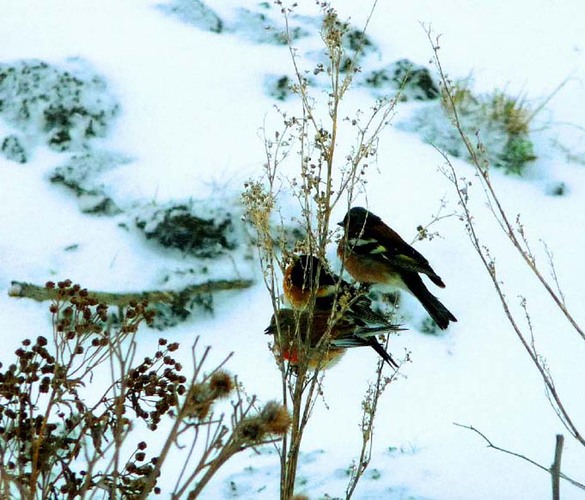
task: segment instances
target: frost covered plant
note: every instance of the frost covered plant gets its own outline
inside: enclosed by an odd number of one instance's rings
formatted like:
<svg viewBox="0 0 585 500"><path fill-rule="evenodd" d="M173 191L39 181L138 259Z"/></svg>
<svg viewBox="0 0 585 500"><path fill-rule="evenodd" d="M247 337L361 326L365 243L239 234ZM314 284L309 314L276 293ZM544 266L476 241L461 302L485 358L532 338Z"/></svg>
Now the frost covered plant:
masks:
<svg viewBox="0 0 585 500"><path fill-rule="evenodd" d="M0 63L0 116L26 135L32 133L41 135L50 147L58 151L68 151L84 149L92 138L105 136L120 110L117 100L110 92L104 79L99 75L85 62L81 60L68 61L63 67L50 65L45 62L37 60L23 60L13 63Z"/></svg>
<svg viewBox="0 0 585 500"><path fill-rule="evenodd" d="M530 123L537 111L533 111L523 99L513 97L500 90L484 94L475 94L471 89L470 78L456 82L449 81L449 89L441 85L441 98L439 103L426 106L417 110L409 120L398 124L401 128L418 133L425 141L455 157L474 162L465 144L453 125L455 118L453 110L457 109L457 122L469 137L479 136L487 159L492 166L502 168L507 173L521 175L530 163L536 159L533 142L531 138Z"/></svg>
<svg viewBox="0 0 585 500"><path fill-rule="evenodd" d="M368 112L353 109L351 117L342 112L344 98L359 70L357 61L368 40L363 30L359 36L326 2L319 2L323 20L320 36L325 47L323 60L307 71L301 68L298 54L289 37L289 48L294 70L292 92L300 104L299 112L293 115L281 111L282 129L265 135L266 160L263 178L250 180L243 195L247 220L254 227L265 283L271 297L275 315L281 307L281 291L282 275L292 253L300 252L325 259L327 247L335 240L334 224L331 220L332 210L339 204L347 210L353 203L358 193L364 193L367 185L367 172L371 161L375 160L379 133L391 120L396 98L382 98L376 101ZM291 432L280 441L279 452L281 469L280 499L295 498L295 479L303 435L317 400L323 391L323 365L326 359L326 344L321 345L322 362L309 367L309 356L292 365L278 356L276 362L282 376L282 397L285 407L292 412ZM392 378L384 375L379 364L374 383L365 397L362 431L364 445L359 458L354 465L347 492L349 499L369 463L373 425L378 399ZM303 235L291 246L283 228L290 222L284 214L289 206L295 206L297 215L290 219ZM343 126L356 138L349 148L341 149L338 138ZM287 27L291 11L278 0ZM313 290L306 311L312 316L316 297ZM339 297L334 306L347 307ZM314 86L316 78L324 88ZM275 335L280 335L278 320ZM335 323L333 312L329 327ZM295 332L301 332L298 324Z"/></svg>
<svg viewBox="0 0 585 500"><path fill-rule="evenodd" d="M154 316L146 301L133 301L124 310L118 327L114 331L109 322L106 303L101 303L84 289L67 281L46 284L55 297L50 306L53 334L25 340L16 351L13 363L0 364L0 498L146 498L149 494L162 492L157 483L162 475L175 471L163 468L170 450L178 450L177 436L194 447L201 432L208 432L208 440L198 453L189 453L185 459L183 471L176 483L175 492L200 492L219 468L233 455L249 447L269 442L286 431L290 420L286 411L281 405L272 402L257 410L254 398L246 402L241 398L239 384L221 365L207 374L201 370L208 351L198 357L193 346L194 374L190 380L183 374L183 365L174 359L180 345L160 338L156 352L140 361L135 360L136 347L135 336L141 324L151 322ZM219 400L235 396L231 421L227 426L223 417L213 414ZM170 425L164 446L158 454L152 452L148 442L156 432L165 431Z"/></svg>
<svg viewBox="0 0 585 500"><path fill-rule="evenodd" d="M474 95L469 88L470 83L468 79L463 81L453 83L448 91L452 93L452 99L447 98L445 85L441 89L441 101L443 109L452 118L452 110L454 105L458 110L462 128L469 134L473 135L477 130L481 134L482 140L492 142L488 134L493 133L498 138L503 139L503 145L499 147L494 147L495 151L493 161L494 166L504 168L508 173L521 174L528 163L536 159L533 146L529 136L530 130L530 122L534 114L526 102L522 99L513 97L498 89L488 94Z"/></svg>

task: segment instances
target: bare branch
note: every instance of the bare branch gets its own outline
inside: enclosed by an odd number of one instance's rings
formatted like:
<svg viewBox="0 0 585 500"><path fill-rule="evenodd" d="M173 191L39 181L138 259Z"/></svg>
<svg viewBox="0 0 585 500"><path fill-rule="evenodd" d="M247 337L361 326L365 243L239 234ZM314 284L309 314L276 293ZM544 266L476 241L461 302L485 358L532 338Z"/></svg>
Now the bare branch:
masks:
<svg viewBox="0 0 585 500"><path fill-rule="evenodd" d="M560 458L562 451L563 440L562 439L562 434L557 436L555 451L555 461L552 467L548 468L529 458L522 454L515 452L509 450L496 445L483 433L471 425L465 425L457 423L453 423L454 425L474 432L484 439L488 447L523 460L548 473L553 477L556 475L561 478L567 481L578 488L585 490L585 485L567 476L560 471Z"/></svg>

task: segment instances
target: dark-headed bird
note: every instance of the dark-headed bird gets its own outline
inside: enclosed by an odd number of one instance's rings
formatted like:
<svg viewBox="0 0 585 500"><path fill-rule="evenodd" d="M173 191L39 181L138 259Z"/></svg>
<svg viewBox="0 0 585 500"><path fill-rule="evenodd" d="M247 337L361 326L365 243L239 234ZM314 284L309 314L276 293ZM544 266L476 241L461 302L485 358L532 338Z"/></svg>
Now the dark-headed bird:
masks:
<svg viewBox="0 0 585 500"><path fill-rule="evenodd" d="M393 324L382 314L372 310L372 301L361 291L331 271L324 261L315 256L302 254L293 257L286 269L284 274L283 285L284 296L289 305L294 309L302 309L307 307L313 295L315 310L330 311L336 304L336 310L342 313L349 312L363 321L376 326L386 325L398 328Z"/></svg>
<svg viewBox="0 0 585 500"><path fill-rule="evenodd" d="M338 254L349 274L357 281L367 284L383 284L406 289L416 297L439 327L445 330L451 321L456 322L456 318L426 287L420 275L425 275L438 287L444 288L445 284L432 268L427 259L405 241L376 215L361 207L352 207L339 225L345 228L345 233L338 245Z"/></svg>

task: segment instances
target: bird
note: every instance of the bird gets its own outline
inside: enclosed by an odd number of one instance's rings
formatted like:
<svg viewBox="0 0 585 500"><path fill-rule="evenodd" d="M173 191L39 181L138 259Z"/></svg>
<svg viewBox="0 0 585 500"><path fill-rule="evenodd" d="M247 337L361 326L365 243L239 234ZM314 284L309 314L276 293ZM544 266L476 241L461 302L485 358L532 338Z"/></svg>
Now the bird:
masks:
<svg viewBox="0 0 585 500"><path fill-rule="evenodd" d="M383 314L377 312L372 309L372 301L360 290L332 272L323 260L313 255L302 254L294 256L284 272L283 286L284 296L286 300L293 309L302 309L308 307L314 294L314 305L317 310L331 311L332 307L337 306L337 310L343 313L348 311L367 323L379 326L384 325L399 329L399 326L391 323Z"/></svg>
<svg viewBox="0 0 585 500"><path fill-rule="evenodd" d="M285 360L296 367L305 361L310 369L323 368L330 368L340 360L348 348L368 346L373 348L384 361L396 370L399 366L378 341L376 335L380 333L386 333L400 329L396 325L388 324L375 326L369 325L353 314L331 315L332 311L316 310L311 313L307 310L280 309L277 313L273 314L269 325L263 333L274 335L275 343L274 347L275 353L280 359ZM320 341L328 334L324 342Z"/></svg>
<svg viewBox="0 0 585 500"><path fill-rule="evenodd" d="M456 318L427 288L420 275L426 275L437 287L444 288L445 284L432 268L427 259L405 241L376 215L362 207L352 207L339 224L346 230L338 245L337 253L344 267L355 280L365 284L384 284L406 289L418 299L440 329L446 329L450 322L457 322Z"/></svg>
<svg viewBox="0 0 585 500"><path fill-rule="evenodd" d="M338 292L348 284L332 273L318 257L310 255L303 254L294 256L284 272L283 285L284 296L289 304L295 309L300 309L308 306L313 294L315 298L315 304L320 308L331 308Z"/></svg>

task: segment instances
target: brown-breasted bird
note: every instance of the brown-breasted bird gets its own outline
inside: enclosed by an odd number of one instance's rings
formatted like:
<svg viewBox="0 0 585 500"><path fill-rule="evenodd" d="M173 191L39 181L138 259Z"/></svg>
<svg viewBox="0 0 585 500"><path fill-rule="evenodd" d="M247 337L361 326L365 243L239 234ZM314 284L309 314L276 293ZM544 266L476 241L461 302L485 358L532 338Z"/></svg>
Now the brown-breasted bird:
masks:
<svg viewBox="0 0 585 500"><path fill-rule="evenodd" d="M264 333L274 335L275 342L274 347L276 355L294 366L306 361L309 368L328 368L332 366L338 361L348 348L370 346L392 367L397 368L397 364L376 339L377 334L400 330L396 325L388 324L373 326L367 324L358 317L350 313L332 317L331 310L315 310L312 315L306 310L280 309L277 315L272 316L270 324L266 329ZM320 342L325 335L329 335L324 341Z"/></svg>
<svg viewBox="0 0 585 500"><path fill-rule="evenodd" d="M285 270L283 282L283 290L286 301L295 309L305 308L310 302L313 293L315 297L314 302L316 310L330 311L337 304L337 310L343 313L347 311L369 324L379 326L386 325L398 329L398 325L393 324L383 315L374 311L372 307L372 301L361 291L331 271L324 261L315 256L303 254L293 257L291 262Z"/></svg>
<svg viewBox="0 0 585 500"><path fill-rule="evenodd" d="M335 299L336 295L341 295L339 291L349 285L331 272L325 265L322 260L315 256L301 254L293 257L290 263L285 269L283 281L283 287L284 295L288 303L295 309L300 309L306 307L309 303L313 293L315 297L316 306L322 309L331 308Z"/></svg>
<svg viewBox="0 0 585 500"><path fill-rule="evenodd" d="M431 267L427 259L406 242L377 216L362 207L352 207L339 225L345 228L345 233L339 243L337 252L345 267L355 280L367 284L385 284L406 289L417 298L441 330L447 328L450 321L457 322L456 318L426 287L420 275L424 274L437 286L444 288L445 284Z"/></svg>

